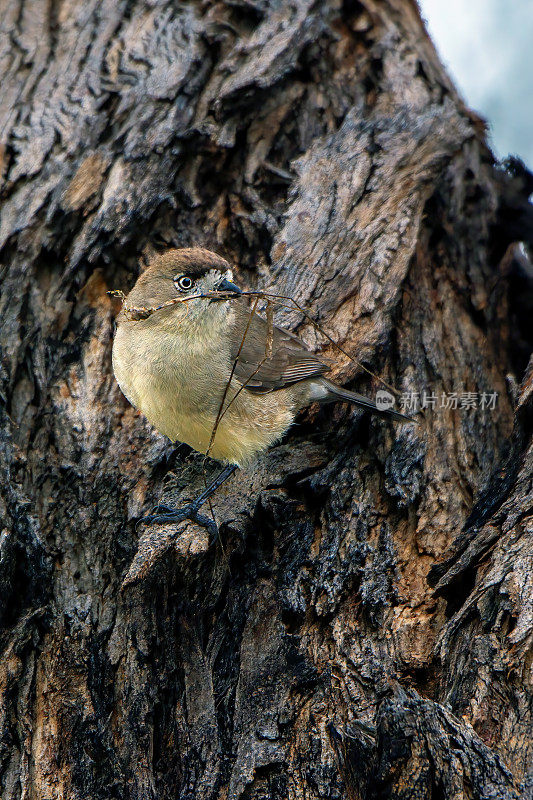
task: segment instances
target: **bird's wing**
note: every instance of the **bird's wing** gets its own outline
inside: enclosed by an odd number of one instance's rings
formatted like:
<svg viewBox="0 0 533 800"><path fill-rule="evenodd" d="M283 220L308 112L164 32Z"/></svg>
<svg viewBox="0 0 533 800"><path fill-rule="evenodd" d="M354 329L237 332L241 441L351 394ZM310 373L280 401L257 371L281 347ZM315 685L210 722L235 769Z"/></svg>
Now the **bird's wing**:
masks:
<svg viewBox="0 0 533 800"><path fill-rule="evenodd" d="M310 352L301 340L291 333L273 325L270 331L272 353L268 354L269 330L269 322L256 313L250 318L251 309L241 302L234 302L235 319L231 329L230 339L232 363L236 361L234 375L250 392L261 394L269 392L299 381L320 376L330 370L330 363Z"/></svg>

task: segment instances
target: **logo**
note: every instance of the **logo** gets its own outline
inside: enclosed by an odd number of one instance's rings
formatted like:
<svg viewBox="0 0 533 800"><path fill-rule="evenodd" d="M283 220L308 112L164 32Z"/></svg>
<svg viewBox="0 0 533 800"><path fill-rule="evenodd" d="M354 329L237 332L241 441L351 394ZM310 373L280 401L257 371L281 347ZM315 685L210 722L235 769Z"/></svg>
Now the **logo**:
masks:
<svg viewBox="0 0 533 800"><path fill-rule="evenodd" d="M377 408L384 411L390 409L395 404L395 400L394 396L390 393L384 390L377 391L375 401Z"/></svg>

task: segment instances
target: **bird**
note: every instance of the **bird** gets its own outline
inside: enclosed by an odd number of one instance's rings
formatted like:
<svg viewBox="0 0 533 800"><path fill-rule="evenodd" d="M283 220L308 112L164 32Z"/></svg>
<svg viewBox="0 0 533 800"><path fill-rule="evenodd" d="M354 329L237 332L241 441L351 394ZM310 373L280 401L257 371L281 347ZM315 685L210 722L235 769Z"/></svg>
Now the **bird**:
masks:
<svg viewBox="0 0 533 800"><path fill-rule="evenodd" d="M366 397L336 384L326 377L333 363L310 351L298 337L251 310L249 301L235 281L230 263L220 255L200 247L169 248L153 257L126 297L117 319L112 351L113 370L120 389L131 404L142 413L155 428L173 442L182 442L222 463L224 468L216 480L192 503L182 510L160 505L144 522L163 523L190 518L213 530L212 523L199 513L199 508L237 467L244 467L281 439L302 409L314 402L347 401L360 408L403 422L413 421L392 409L382 409Z"/></svg>

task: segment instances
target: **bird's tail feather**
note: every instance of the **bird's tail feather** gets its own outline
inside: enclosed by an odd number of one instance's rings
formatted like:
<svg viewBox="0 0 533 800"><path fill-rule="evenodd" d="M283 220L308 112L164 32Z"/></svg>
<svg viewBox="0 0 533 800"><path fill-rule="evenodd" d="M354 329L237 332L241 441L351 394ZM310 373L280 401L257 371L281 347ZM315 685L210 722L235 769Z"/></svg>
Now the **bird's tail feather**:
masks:
<svg viewBox="0 0 533 800"><path fill-rule="evenodd" d="M337 385L325 379L321 381L328 391L327 400L341 400L350 402L359 407L380 415L404 422L416 422L417 420L393 410L380 408L372 401L364 396Z"/></svg>

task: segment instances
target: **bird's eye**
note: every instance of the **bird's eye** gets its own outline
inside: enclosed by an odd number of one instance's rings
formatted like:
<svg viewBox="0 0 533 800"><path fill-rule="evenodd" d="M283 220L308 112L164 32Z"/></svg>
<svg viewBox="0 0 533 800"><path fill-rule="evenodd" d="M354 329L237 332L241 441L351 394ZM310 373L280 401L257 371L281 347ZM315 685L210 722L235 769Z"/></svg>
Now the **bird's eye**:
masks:
<svg viewBox="0 0 533 800"><path fill-rule="evenodd" d="M174 282L177 287L180 291L188 291L192 287L193 283L192 279L186 275L178 276L174 277Z"/></svg>

